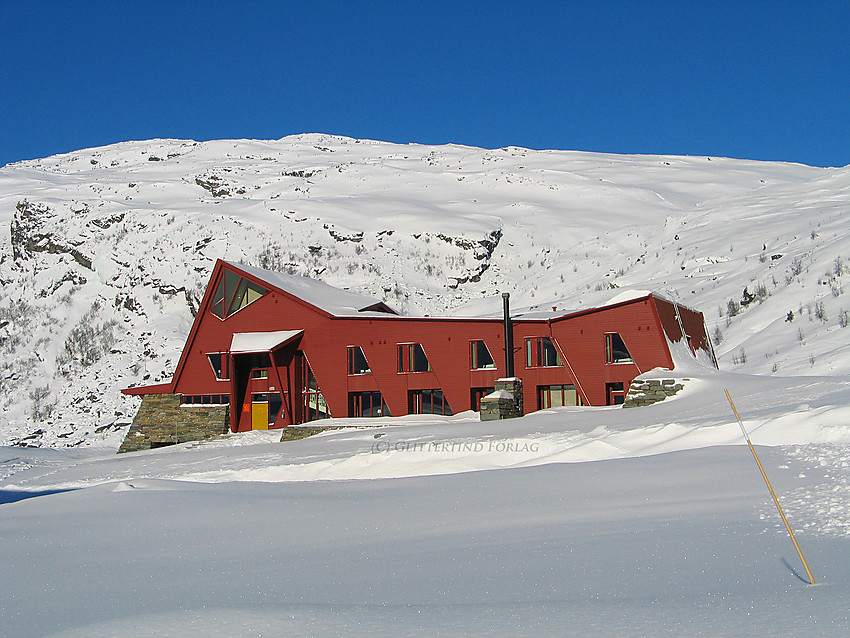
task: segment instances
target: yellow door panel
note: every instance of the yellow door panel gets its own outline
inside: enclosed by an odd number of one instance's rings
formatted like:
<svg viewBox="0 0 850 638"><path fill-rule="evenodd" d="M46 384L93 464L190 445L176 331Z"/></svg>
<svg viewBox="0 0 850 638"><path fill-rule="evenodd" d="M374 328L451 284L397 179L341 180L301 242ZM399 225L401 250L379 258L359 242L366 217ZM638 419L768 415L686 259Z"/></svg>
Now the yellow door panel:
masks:
<svg viewBox="0 0 850 638"><path fill-rule="evenodd" d="M252 403L252 429L257 430L268 430L269 408L269 404L265 402L263 403Z"/></svg>

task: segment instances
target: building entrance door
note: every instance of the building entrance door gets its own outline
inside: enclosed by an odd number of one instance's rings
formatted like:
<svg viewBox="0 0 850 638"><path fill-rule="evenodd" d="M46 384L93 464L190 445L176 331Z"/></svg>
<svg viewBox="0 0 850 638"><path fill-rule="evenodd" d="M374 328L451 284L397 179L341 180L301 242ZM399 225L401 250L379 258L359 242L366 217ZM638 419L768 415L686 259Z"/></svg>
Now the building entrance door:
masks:
<svg viewBox="0 0 850 638"><path fill-rule="evenodd" d="M254 394L252 397L251 411L252 419L252 430L267 430L269 427L269 403L267 394Z"/></svg>

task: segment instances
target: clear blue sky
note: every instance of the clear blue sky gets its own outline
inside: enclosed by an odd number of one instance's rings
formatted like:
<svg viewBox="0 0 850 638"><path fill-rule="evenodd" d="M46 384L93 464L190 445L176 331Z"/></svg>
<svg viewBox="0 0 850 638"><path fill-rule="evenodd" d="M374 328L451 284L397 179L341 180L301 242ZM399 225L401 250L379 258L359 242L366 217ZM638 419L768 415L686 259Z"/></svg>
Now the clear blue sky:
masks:
<svg viewBox="0 0 850 638"><path fill-rule="evenodd" d="M0 164L132 139L171 138L276 138L307 131L400 142L457 143L487 147L516 146L630 153L689 154L790 161L823 166L850 165L850 2L714 1L524 2L356 2L288 1L194 2L58 2L0 0Z"/></svg>

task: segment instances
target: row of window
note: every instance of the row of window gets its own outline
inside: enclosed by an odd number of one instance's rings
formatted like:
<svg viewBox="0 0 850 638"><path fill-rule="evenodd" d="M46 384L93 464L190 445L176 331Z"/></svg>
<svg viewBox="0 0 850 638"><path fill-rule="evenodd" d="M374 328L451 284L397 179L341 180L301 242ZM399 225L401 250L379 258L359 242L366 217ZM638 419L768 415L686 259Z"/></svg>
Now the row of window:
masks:
<svg viewBox="0 0 850 638"><path fill-rule="evenodd" d="M408 414L434 414L452 416L453 412L441 389L409 390L408 397ZM369 417L392 416L379 391L349 392L349 417ZM568 406L581 406L582 402L575 386L570 384L538 386L538 409ZM308 384L303 393L306 421L312 421L331 417L324 398L315 381L315 377L309 372ZM280 393L253 393L252 404L268 404L268 424L273 424L283 409ZM182 395L181 404L185 406L229 405L229 395ZM625 384L620 382L606 384L606 404L611 405L623 404L625 398ZM478 412L481 399L494 390L490 388L471 388L470 408Z"/></svg>
<svg viewBox="0 0 850 638"><path fill-rule="evenodd" d="M563 360L551 338L547 337L526 338L526 367L560 367L564 365ZM398 344L398 373L432 371L431 366L421 344ZM606 334L606 363L629 363L633 361L620 335L616 333ZM470 341L470 369L496 369L494 360L484 340ZM349 346L349 362L348 375L365 374L371 373L371 369L360 346Z"/></svg>
<svg viewBox="0 0 850 638"><path fill-rule="evenodd" d="M181 395L181 405L190 405L194 406L205 405L229 405L230 394L217 395Z"/></svg>
<svg viewBox="0 0 850 638"><path fill-rule="evenodd" d="M451 416L453 412L441 389L425 389L408 391L408 414L435 414ZM392 416L388 407L379 391L349 392L349 417L369 417Z"/></svg>
<svg viewBox="0 0 850 638"><path fill-rule="evenodd" d="M526 368L564 366L563 360L551 338L547 337L525 339L526 359ZM397 359L397 369L399 373L428 372L432 369L421 343L398 344ZM606 363L632 363L632 358L620 335L616 333L605 334ZM483 340L470 341L470 366L472 370L493 369L497 367L487 346ZM370 374L372 370L360 346L349 346L348 351L348 375ZM211 353L207 356L217 380L230 380L230 357L225 353ZM265 367L260 365L252 367Z"/></svg>

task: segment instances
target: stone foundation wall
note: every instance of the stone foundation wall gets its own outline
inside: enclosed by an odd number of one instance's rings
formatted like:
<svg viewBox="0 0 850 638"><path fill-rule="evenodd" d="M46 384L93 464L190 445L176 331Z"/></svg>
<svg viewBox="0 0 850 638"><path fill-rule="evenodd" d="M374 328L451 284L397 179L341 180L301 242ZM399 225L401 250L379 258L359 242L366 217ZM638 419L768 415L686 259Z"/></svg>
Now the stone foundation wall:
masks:
<svg viewBox="0 0 850 638"><path fill-rule="evenodd" d="M639 407L650 405L664 400L678 393L684 387L684 383L690 379L682 379L678 381L675 379L651 379L645 380L637 378L632 382L623 406L624 408Z"/></svg>
<svg viewBox="0 0 850 638"><path fill-rule="evenodd" d="M173 444L206 439L229 431L229 405L193 406L181 407L181 396L172 394L152 394L143 396L142 403L126 436L119 449L119 453L143 450Z"/></svg>

